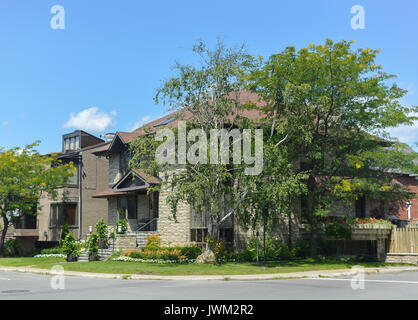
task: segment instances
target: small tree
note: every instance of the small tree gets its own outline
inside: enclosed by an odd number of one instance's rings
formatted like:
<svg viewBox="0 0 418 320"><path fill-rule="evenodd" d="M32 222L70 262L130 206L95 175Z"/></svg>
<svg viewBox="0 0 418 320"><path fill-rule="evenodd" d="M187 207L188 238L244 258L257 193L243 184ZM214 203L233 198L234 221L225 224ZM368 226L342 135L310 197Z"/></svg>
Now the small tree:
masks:
<svg viewBox="0 0 418 320"><path fill-rule="evenodd" d="M63 165L53 157L55 155L42 156L33 148L39 144L35 143L25 147L24 149L14 148L6 151L0 150L0 216L2 220L3 227L0 240L0 257L3 256L4 242L9 225L25 214L36 214L34 208L38 206L41 195L47 193L53 198L57 198L57 189L63 186L67 183L68 179L74 172L72 164Z"/></svg>
<svg viewBox="0 0 418 320"><path fill-rule="evenodd" d="M61 245L62 243L62 242L65 238L69 232L69 228L67 223L66 222L63 226L61 234Z"/></svg>
<svg viewBox="0 0 418 320"><path fill-rule="evenodd" d="M104 249L106 247L107 243L108 232L108 228L106 224L103 219L101 219L95 224L98 240L98 244L100 249Z"/></svg>
<svg viewBox="0 0 418 320"><path fill-rule="evenodd" d="M72 261L79 255L79 251L77 246L76 241L74 237L71 233L68 233L64 240L62 244L62 249L63 253L67 255L67 261L71 262Z"/></svg>

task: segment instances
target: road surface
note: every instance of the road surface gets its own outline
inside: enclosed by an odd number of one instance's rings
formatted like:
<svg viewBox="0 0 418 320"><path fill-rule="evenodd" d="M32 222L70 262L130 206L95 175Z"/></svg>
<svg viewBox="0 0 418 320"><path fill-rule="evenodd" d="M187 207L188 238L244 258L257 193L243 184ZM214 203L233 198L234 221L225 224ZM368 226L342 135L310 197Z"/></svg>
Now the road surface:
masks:
<svg viewBox="0 0 418 320"><path fill-rule="evenodd" d="M358 282L354 282L357 291L352 288L352 281L349 277L339 278L304 279L261 281L208 281L138 280L108 279L77 277L65 277L63 281L59 281L51 276L14 272L0 272L0 300L37 299L47 300L74 299L124 299L193 300L197 299L218 300L230 299L245 300L270 299L386 299L390 300L399 299L418 299L418 272L408 272L392 274L366 275L363 290Z"/></svg>

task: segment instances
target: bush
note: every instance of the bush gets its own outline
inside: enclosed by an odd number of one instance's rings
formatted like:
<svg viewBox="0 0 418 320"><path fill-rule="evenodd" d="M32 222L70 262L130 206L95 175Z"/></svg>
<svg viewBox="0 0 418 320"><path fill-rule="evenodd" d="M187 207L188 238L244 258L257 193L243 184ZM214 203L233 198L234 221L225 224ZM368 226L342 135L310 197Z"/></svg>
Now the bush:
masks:
<svg viewBox="0 0 418 320"><path fill-rule="evenodd" d="M88 251L89 255L93 254L98 252L98 245L99 239L98 235L93 233L94 234L91 234L89 238L87 243L88 247Z"/></svg>
<svg viewBox="0 0 418 320"><path fill-rule="evenodd" d="M62 244L62 250L63 254L70 255L70 254L75 257L79 255L79 249L76 243L74 236L70 233L68 233L64 240Z"/></svg>
<svg viewBox="0 0 418 320"><path fill-rule="evenodd" d="M61 248L59 247L55 247L57 248L43 249L41 250L41 254L62 254L63 252Z"/></svg>
<svg viewBox="0 0 418 320"><path fill-rule="evenodd" d="M290 249L287 244L283 242L276 238L266 238L266 260L277 260L281 259L285 260L294 259L299 251L299 249L297 248ZM232 255L229 257L239 261L256 261L257 257L257 242L256 237L252 237L246 245L246 246L243 250ZM263 239L259 237L259 259L264 259L264 248Z"/></svg>
<svg viewBox="0 0 418 320"><path fill-rule="evenodd" d="M148 260L152 259L159 260L175 260L175 261L187 259L196 259L201 253L201 249L196 246L185 246L165 247L161 247L153 245L148 245L143 247L140 251L136 250L132 250L124 251L123 254L132 258Z"/></svg>
<svg viewBox="0 0 418 320"><path fill-rule="evenodd" d="M146 237L146 246L149 247L160 247L161 243L161 239L159 235L157 234L153 234Z"/></svg>
<svg viewBox="0 0 418 320"><path fill-rule="evenodd" d="M182 256L186 256L186 258L191 259L196 259L202 252L201 248L197 246L186 246L184 247L179 247L180 251Z"/></svg>
<svg viewBox="0 0 418 320"><path fill-rule="evenodd" d="M118 233L119 226L121 226L121 230L120 234L126 234L128 229L127 223L125 219L121 219L117 221L115 229L118 234L119 232Z"/></svg>
<svg viewBox="0 0 418 320"><path fill-rule="evenodd" d="M160 250L150 250L134 251L129 254L129 257L137 259L141 259L148 260L152 259L159 260L176 260L174 261L185 259L186 257L181 255L181 254L180 250L176 249L177 250L166 250L169 248L160 248Z"/></svg>
<svg viewBox="0 0 418 320"><path fill-rule="evenodd" d="M69 228L67 223L66 222L63 226L61 234L61 244L62 242L65 238L69 232Z"/></svg>
<svg viewBox="0 0 418 320"><path fill-rule="evenodd" d="M99 242L101 240L106 240L107 238L108 229L107 225L104 221L103 219L102 219L98 221L95 226Z"/></svg>
<svg viewBox="0 0 418 320"><path fill-rule="evenodd" d="M23 245L21 240L16 238L14 239L10 239L5 243L4 248L4 255L7 257L19 257L23 255Z"/></svg>

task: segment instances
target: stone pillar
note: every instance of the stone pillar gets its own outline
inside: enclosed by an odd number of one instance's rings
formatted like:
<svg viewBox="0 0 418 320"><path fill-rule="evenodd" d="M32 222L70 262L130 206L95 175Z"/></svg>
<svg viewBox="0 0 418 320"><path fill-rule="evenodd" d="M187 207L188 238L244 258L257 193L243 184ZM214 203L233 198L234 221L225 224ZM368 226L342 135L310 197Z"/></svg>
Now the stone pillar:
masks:
<svg viewBox="0 0 418 320"><path fill-rule="evenodd" d="M383 262L385 261L386 252L385 243L385 238L378 238L377 241L377 257L378 261Z"/></svg>

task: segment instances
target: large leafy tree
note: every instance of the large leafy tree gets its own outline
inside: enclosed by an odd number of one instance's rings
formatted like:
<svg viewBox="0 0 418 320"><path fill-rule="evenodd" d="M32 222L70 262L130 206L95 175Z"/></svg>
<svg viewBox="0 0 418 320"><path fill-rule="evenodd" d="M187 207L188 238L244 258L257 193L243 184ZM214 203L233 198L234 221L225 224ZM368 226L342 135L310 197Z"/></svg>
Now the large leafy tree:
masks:
<svg viewBox="0 0 418 320"><path fill-rule="evenodd" d="M288 158L279 152L280 144L271 137L269 131L264 131L264 157L263 170L257 174L247 174L243 154L239 154L239 161L233 158L233 143L243 143L229 138L225 141L219 140L219 144L226 143L231 149L229 164L193 163L187 161L175 171L173 166L167 165L163 166L155 161L155 151L160 143L155 140L151 127L149 134L141 137L130 144L133 155L131 166L152 175L167 177L158 188L168 188L174 191L169 193L167 200L171 206L175 218L179 202L186 202L192 207L196 215L209 215L209 235L217 239L220 226L233 215L241 221L243 225L257 225L263 206L268 205L274 213L281 214L288 211L292 199L300 190L300 176L294 173L287 162ZM254 121L242 116L241 110L255 107L250 103L242 106L240 96L246 87L250 71L257 67L257 62L241 48L232 49L219 42L214 51L210 50L202 42L193 47L193 51L201 57L201 65L197 66L179 64L175 64L176 76L164 82L157 92L156 101L169 105L170 109L179 112L178 119L186 118L188 129L199 128L209 138L211 129L227 130L244 128L253 130L260 127L259 119ZM182 151L176 141L176 154L181 156ZM207 150L207 159L210 159L211 145ZM251 148L254 155L255 144L253 140ZM189 147L194 142L188 142Z"/></svg>
<svg viewBox="0 0 418 320"><path fill-rule="evenodd" d="M365 194L390 202L402 202L410 196L405 189L392 182L392 172L417 172L412 160L418 156L414 152L406 154L398 142L388 136L384 129L389 127L407 124L412 124L417 107L404 105L399 101L407 92L389 81L395 76L385 73L375 60L380 50L362 49L352 50L352 42L343 41L335 43L329 39L322 45L311 45L298 51L293 47L286 48L283 52L272 55L250 76L251 88L267 103L263 109L267 116L264 125L271 126L272 138L277 140L287 137L283 145L287 148L290 161L296 164L301 163L299 171L307 173L306 183L307 191L305 216L311 227L311 255L316 256L316 241L320 223L320 217L329 214L331 204L337 199L351 201Z"/></svg>
<svg viewBox="0 0 418 320"><path fill-rule="evenodd" d="M65 185L69 177L75 173L72 164L62 164L52 155L45 156L41 155L33 148L37 146L37 142L22 149L18 148L14 148L9 150L0 150L0 216L2 220L2 228L0 243L0 256L3 256L4 243L7 231L11 223L15 222L18 218L24 214L36 214L40 198L43 193L47 193L56 199L58 193L57 189Z"/></svg>

